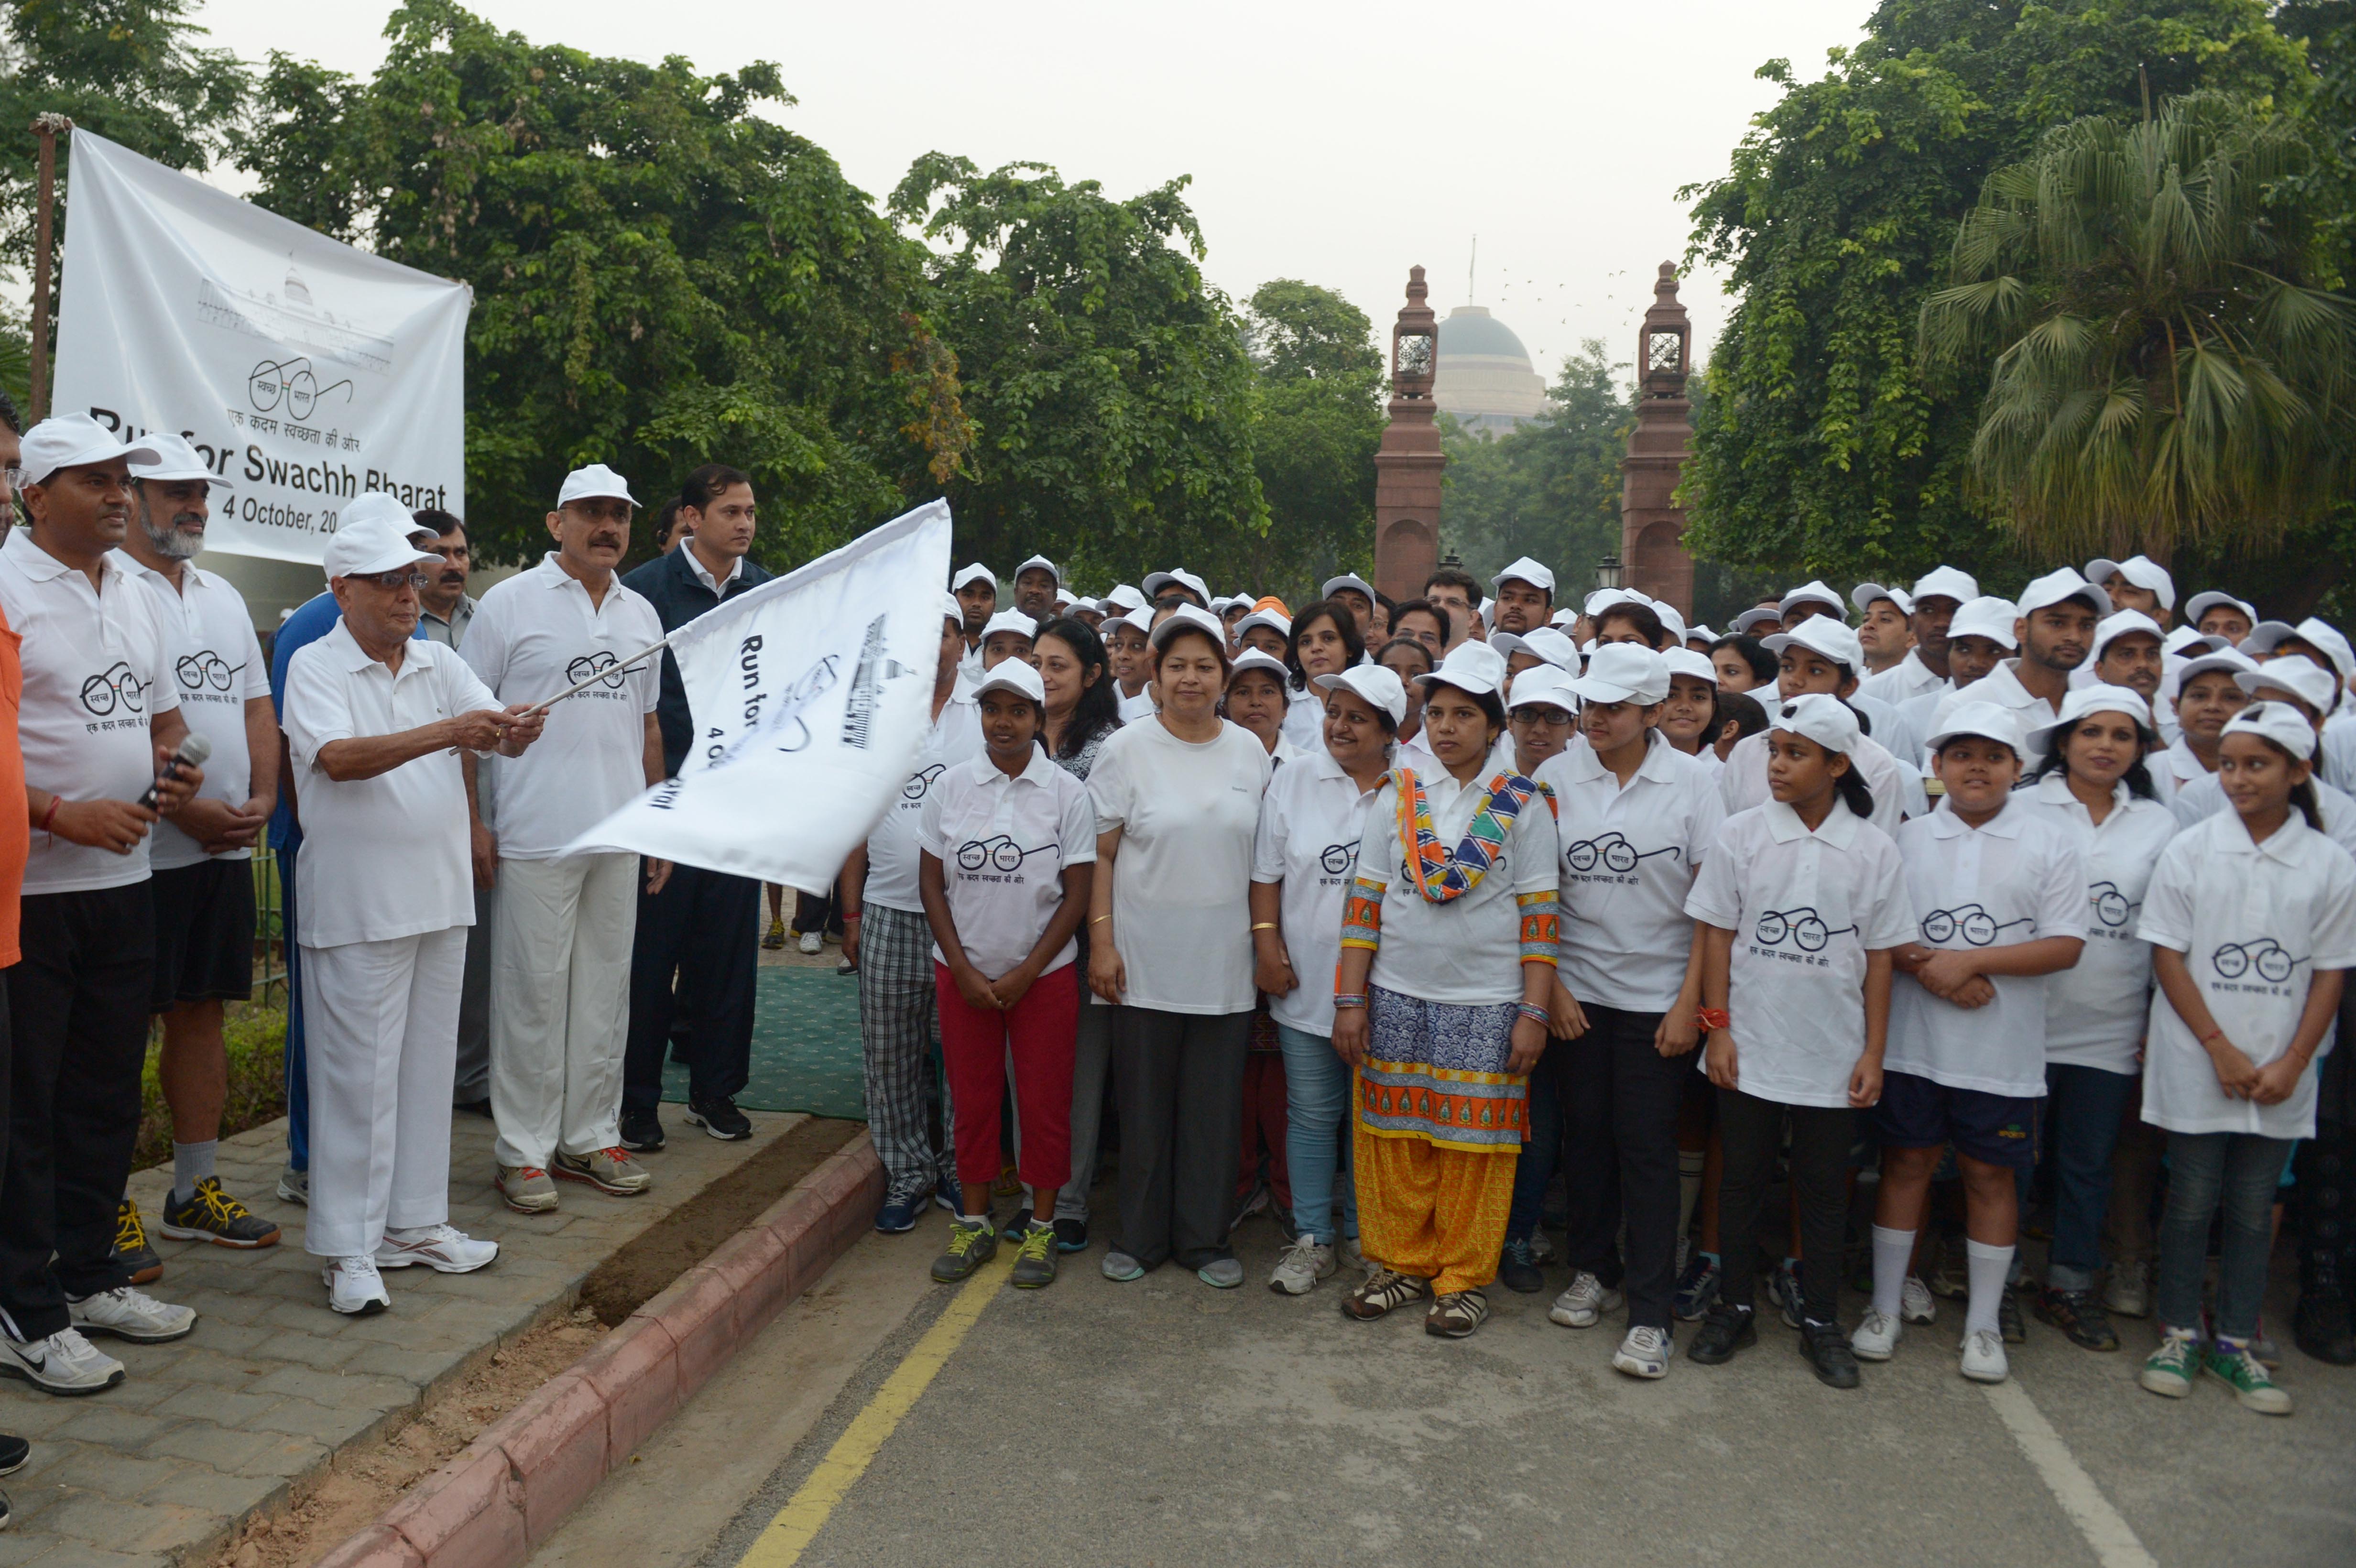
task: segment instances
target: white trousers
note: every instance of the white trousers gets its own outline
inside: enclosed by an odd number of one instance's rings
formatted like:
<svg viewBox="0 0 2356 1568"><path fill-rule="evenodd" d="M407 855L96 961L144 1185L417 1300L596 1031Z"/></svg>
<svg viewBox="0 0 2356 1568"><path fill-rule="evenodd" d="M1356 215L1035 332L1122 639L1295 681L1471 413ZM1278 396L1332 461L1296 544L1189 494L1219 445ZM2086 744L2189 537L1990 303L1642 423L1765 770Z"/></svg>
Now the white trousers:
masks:
<svg viewBox="0 0 2356 1568"><path fill-rule="evenodd" d="M490 965L491 1103L497 1127L496 1158L503 1166L547 1168L558 1150L577 1157L616 1146L640 859L636 854L589 854L546 859L502 859L498 862Z"/></svg>
<svg viewBox="0 0 2356 1568"><path fill-rule="evenodd" d="M301 968L310 1121L311 1189L305 1234L305 1251L327 1258L372 1254L390 1227L405 1230L444 1223L447 1218L452 1092L466 927L455 927L416 936L302 949Z"/></svg>

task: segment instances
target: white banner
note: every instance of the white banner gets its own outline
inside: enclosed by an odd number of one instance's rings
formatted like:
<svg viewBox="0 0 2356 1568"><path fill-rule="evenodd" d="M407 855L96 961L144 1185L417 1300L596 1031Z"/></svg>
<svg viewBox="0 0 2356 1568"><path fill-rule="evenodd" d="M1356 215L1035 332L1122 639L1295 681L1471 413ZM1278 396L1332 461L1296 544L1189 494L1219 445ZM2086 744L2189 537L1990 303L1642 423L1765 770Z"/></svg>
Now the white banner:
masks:
<svg viewBox="0 0 2356 1568"><path fill-rule="evenodd" d="M949 570L951 523L948 502L937 499L793 571L723 603L672 633L670 641L698 731L680 773L584 835L570 849L624 849L819 893L830 886L851 850L865 840L911 773L926 731L942 635L941 588Z"/></svg>
<svg viewBox="0 0 2356 1568"><path fill-rule="evenodd" d="M470 290L352 248L79 129L71 139L68 228L62 262L53 406L132 435L155 431L183 433L230 487L215 495L207 549L316 564L341 512L359 494L382 489L412 509L433 507L464 516L464 347Z"/></svg>

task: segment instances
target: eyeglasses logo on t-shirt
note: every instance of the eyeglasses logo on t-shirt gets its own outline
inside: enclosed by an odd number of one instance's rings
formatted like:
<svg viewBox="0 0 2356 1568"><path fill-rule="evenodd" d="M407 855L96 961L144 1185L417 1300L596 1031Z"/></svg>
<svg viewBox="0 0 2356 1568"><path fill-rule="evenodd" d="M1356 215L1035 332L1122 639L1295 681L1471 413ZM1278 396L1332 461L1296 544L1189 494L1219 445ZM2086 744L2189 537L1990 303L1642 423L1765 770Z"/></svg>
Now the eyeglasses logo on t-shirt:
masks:
<svg viewBox="0 0 2356 1568"><path fill-rule="evenodd" d="M1794 961L1805 961L1804 956L1821 953L1834 936L1857 933L1856 924L1832 929L1814 907L1796 907L1786 910L1763 912L1754 923L1754 937L1760 948L1779 949L1788 941L1801 952L1777 952L1772 955Z"/></svg>
<svg viewBox="0 0 2356 1568"><path fill-rule="evenodd" d="M605 649L574 657L567 664L566 677L568 686L575 686L589 679L602 676L597 688L581 693L584 696L603 696L606 690L620 691L628 672L615 670L619 662L616 655Z"/></svg>
<svg viewBox="0 0 2356 1568"><path fill-rule="evenodd" d="M145 695L150 683L142 681L127 662L118 660L102 673L87 677L80 688L80 699L90 714L103 719L114 714L119 708L131 716L145 713Z"/></svg>
<svg viewBox="0 0 2356 1568"><path fill-rule="evenodd" d="M217 652L209 649L179 657L176 663L176 677L184 693L190 696L209 696L230 692L236 676L243 670L245 665L230 666Z"/></svg>
<svg viewBox="0 0 2356 1568"><path fill-rule="evenodd" d="M2288 981L2297 967L2312 961L2306 957L2294 957L2273 937L2262 937L2247 943L2225 943L2211 953L2211 965L2222 978L2238 981L2254 970L2260 979L2276 986ZM2248 987L2242 989L2265 989L2259 987Z"/></svg>
<svg viewBox="0 0 2356 1568"><path fill-rule="evenodd" d="M1354 869L1357 859L1359 845L1355 842L1329 844L1321 851L1319 859L1322 869L1330 875L1337 877L1345 875Z"/></svg>
<svg viewBox="0 0 2356 1568"><path fill-rule="evenodd" d="M2118 932L2126 926L2136 910L2141 907L2141 901L2128 900L2114 881L2104 880L2091 885L2089 891L2090 903L2097 922L2110 932Z"/></svg>
<svg viewBox="0 0 2356 1568"><path fill-rule="evenodd" d="M1921 929L1925 942L1941 945L1960 936L1970 946L1984 947L1994 944L2002 932L2014 926L2034 925L2034 917L2024 917L2001 923L1977 902L1950 909L1934 910L1922 919Z"/></svg>
<svg viewBox="0 0 2356 1568"><path fill-rule="evenodd" d="M930 785L946 771L947 763L934 763L919 770L911 775L902 787L901 795L905 802L921 803L927 797Z"/></svg>
<svg viewBox="0 0 2356 1568"><path fill-rule="evenodd" d="M989 868L1006 874L1019 873L1027 857L1055 848L1056 845L1051 844L1027 848L1021 847L1010 836L999 835L986 840L969 840L958 846L953 854L962 872L976 874L976 880L999 881L1002 878L978 875Z"/></svg>
<svg viewBox="0 0 2356 1568"><path fill-rule="evenodd" d="M1642 860L1665 855L1682 860L1682 849L1675 845L1650 851L1640 851L1617 830L1567 845L1563 850L1565 862L1574 873L1592 872L1600 863L1608 871L1622 876L1635 872Z"/></svg>

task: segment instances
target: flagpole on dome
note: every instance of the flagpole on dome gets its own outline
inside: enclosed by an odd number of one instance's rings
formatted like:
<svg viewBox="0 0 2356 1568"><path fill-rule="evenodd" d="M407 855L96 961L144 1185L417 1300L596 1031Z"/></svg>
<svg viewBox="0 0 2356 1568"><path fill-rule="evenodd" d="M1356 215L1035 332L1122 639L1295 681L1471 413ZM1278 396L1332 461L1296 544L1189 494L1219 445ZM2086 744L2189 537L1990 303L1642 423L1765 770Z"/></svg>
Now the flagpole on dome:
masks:
<svg viewBox="0 0 2356 1568"><path fill-rule="evenodd" d="M35 116L28 129L38 138L37 189L37 222L31 311L28 426L46 417L48 389L48 356L56 137L72 131L74 123L62 113L44 112Z"/></svg>

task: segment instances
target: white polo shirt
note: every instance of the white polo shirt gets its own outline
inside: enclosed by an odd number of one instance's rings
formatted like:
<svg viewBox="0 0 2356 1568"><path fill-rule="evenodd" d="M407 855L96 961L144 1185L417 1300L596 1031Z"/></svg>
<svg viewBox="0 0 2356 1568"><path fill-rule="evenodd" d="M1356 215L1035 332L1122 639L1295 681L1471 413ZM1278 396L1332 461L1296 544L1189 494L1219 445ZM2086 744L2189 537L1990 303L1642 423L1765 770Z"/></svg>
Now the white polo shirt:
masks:
<svg viewBox="0 0 2356 1568"><path fill-rule="evenodd" d="M955 690L928 729L911 773L871 834L868 843L868 867L862 901L908 913L923 913L918 887L918 863L923 847L920 829L922 813L934 784L949 768L985 755L986 746L980 731L978 701Z"/></svg>
<svg viewBox="0 0 2356 1568"><path fill-rule="evenodd" d="M152 595L131 582L110 554L102 560L100 585L35 545L28 528L16 528L0 546L0 608L22 640L19 741L27 784L72 801L136 801L154 782L156 769L149 720L180 704L166 631ZM27 895L113 888L144 881L151 875L152 832L126 856L35 831L31 836L22 890Z"/></svg>
<svg viewBox="0 0 2356 1568"><path fill-rule="evenodd" d="M2218 774L2206 774L2179 789L2168 802L2180 827L2188 829L2213 816L2236 815L2223 794ZM2319 778L2311 778L2324 834L2352 856L2356 856L2356 798Z"/></svg>
<svg viewBox="0 0 2356 1568"><path fill-rule="evenodd" d="M646 719L659 700L660 660L654 658L604 679L550 709L541 738L519 758L501 759L490 823L502 859L535 859L559 857L583 834L646 792ZM665 635L651 603L614 576L597 603L550 551L539 565L492 586L483 596L458 654L501 706L541 701L647 647Z"/></svg>
<svg viewBox="0 0 2356 1568"><path fill-rule="evenodd" d="M455 651L428 640L409 641L398 673L368 656L340 618L328 634L296 652L289 663L282 721L294 767L305 842L296 860L298 942L310 948L398 939L474 923L474 892L463 774L457 752L437 750L369 780L334 782L317 764L319 751L336 740L397 734L464 713L501 706Z"/></svg>
<svg viewBox="0 0 2356 1568"><path fill-rule="evenodd" d="M2179 731L2164 751L2147 756L2147 768L2160 799L2173 807L2175 797L2186 788L2211 775Z"/></svg>
<svg viewBox="0 0 2356 1568"><path fill-rule="evenodd" d="M2019 658L2000 660L1986 677L1959 692L1951 693L1939 706L1929 727L1921 731L1925 745L1952 709L1952 705L1964 701L1991 702L2015 714L2024 734L2023 777L2034 770L2042 758L2043 749L2036 741L2036 731L2060 719L2060 706L2032 695L2014 673Z"/></svg>
<svg viewBox="0 0 2356 1568"><path fill-rule="evenodd" d="M2134 796L2123 783L2114 787L2112 809L2099 827L2059 773L2048 775L2017 798L2077 835L2087 874L2086 945L2076 965L2046 977L2046 1061L2130 1075L2138 1072L2152 975L2150 949L2135 930L2147 890L2165 847L2179 830L2171 811L2156 800Z"/></svg>
<svg viewBox="0 0 2356 1568"><path fill-rule="evenodd" d="M1863 737L1850 759L1871 791L1874 804L1869 822L1887 835L1894 835L1902 817L1928 815L1928 804L1920 775L1913 769L1901 765L1891 753L1869 737ZM1762 731L1740 740L1729 754L1719 778L1722 805L1729 817L1772 800L1767 775L1767 731Z"/></svg>
<svg viewBox="0 0 2356 1568"><path fill-rule="evenodd" d="M1918 649L1910 648L1902 659L1888 669L1867 677L1859 683L1858 693L1893 706L1946 685L1947 680L1931 671L1921 660Z"/></svg>
<svg viewBox="0 0 2356 1568"><path fill-rule="evenodd" d="M1696 760L1678 752L1655 730L1642 763L1624 788L1589 745L1572 746L1540 765L1537 778L1553 791L1558 809L1558 837L1562 929L1561 979L1579 1000L1637 1012L1664 1013L1674 1004L1686 977L1693 928L1685 908L1694 878L1725 816L1715 777Z"/></svg>
<svg viewBox="0 0 2356 1568"><path fill-rule="evenodd" d="M1301 690L1291 690L1288 685L1289 704L1282 724L1281 733L1303 751L1322 747L1322 728L1326 713L1324 690L1312 685Z"/></svg>
<svg viewBox="0 0 2356 1568"><path fill-rule="evenodd" d="M2088 878L2077 834L2015 796L1985 825L1973 829L1944 801L1929 816L1902 825L1896 841L1904 861L1910 906L1924 946L1963 952L2056 936L2086 937ZM2037 1098L2045 1093L2047 976L1989 976L1996 998L1982 1007L1967 1009L1934 997L1909 975L1893 980L1890 1040L1884 1066L1953 1087L2012 1097Z"/></svg>
<svg viewBox="0 0 2356 1568"><path fill-rule="evenodd" d="M183 715L192 732L204 735L211 746L198 795L241 806L251 795L251 760L245 720L245 702L269 697L269 670L241 595L226 580L188 561L182 569L182 588L120 549L107 558L154 599L165 633ZM209 859L194 839L167 818L154 828L150 863L155 871L197 864ZM241 847L209 858L225 861L251 859L252 849Z"/></svg>
<svg viewBox="0 0 2356 1568"><path fill-rule="evenodd" d="M1062 871L1097 859L1094 816L1086 785L1034 747L1024 773L1011 778L985 754L948 768L929 789L918 816L920 848L942 862L947 902L968 961L992 980L1022 964L1044 934L1063 902ZM1043 972L1051 972L1073 962L1077 941L1066 940ZM947 962L937 941L931 949L936 963Z"/></svg>
<svg viewBox="0 0 2356 1568"><path fill-rule="evenodd" d="M1371 984L1425 1002L1482 1007L1518 1002L1524 994L1519 895L1542 891L1558 896L1556 820L1544 795L1533 794L1506 831L1497 859L1472 890L1445 903L1431 903L1418 891L1406 869L1406 848L1398 827L1399 792L1397 782L1387 782L1368 806L1355 874L1386 885L1380 944L1372 965ZM1489 782L1499 773L1494 755L1470 784L1461 784L1444 769L1415 775L1423 786L1434 833L1451 851L1462 841Z"/></svg>
<svg viewBox="0 0 2356 1568"><path fill-rule="evenodd" d="M1298 984L1291 993L1269 997L1270 1014L1279 1024L1311 1034L1331 1037L1333 1022L1333 977L1338 964L1344 902L1356 864L1367 811L1382 786L1361 792L1350 776L1323 749L1276 770L1263 796L1254 845L1252 880L1280 885L1280 933Z"/></svg>
<svg viewBox="0 0 2356 1568"><path fill-rule="evenodd" d="M1119 697L1117 707L1117 714L1124 726L1152 719L1157 715L1158 709L1152 698L1150 684L1134 696Z"/></svg>
<svg viewBox="0 0 2356 1568"><path fill-rule="evenodd" d="M1813 833L1790 805L1774 801L1725 818L1685 906L1692 919L1732 932L1728 1008L1740 1092L1781 1104L1847 1107L1848 1081L1865 1048L1864 984L1868 952L1897 947L1915 938L1898 848L1878 827L1858 819L1837 798L1824 822Z"/></svg>
<svg viewBox="0 0 2356 1568"><path fill-rule="evenodd" d="M2180 953L2218 1026L2254 1065L2263 1066L2285 1052L2294 1036L2316 971L2356 967L2356 864L2337 846L2307 827L2297 812L2263 844L2253 843L2239 816L2228 810L2186 831L2168 846L2146 894L2138 933L2146 942ZM2286 1139L2314 1136L2319 1071L2311 1064L2288 1099L2271 1107L2223 1095L2206 1051L2161 991L2151 1000L2141 1119L2173 1131L2251 1133ZM2334 1048L2328 1033L2317 1057Z"/></svg>

